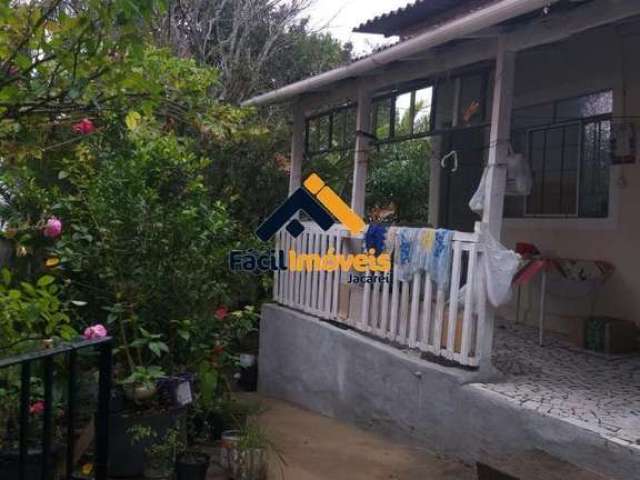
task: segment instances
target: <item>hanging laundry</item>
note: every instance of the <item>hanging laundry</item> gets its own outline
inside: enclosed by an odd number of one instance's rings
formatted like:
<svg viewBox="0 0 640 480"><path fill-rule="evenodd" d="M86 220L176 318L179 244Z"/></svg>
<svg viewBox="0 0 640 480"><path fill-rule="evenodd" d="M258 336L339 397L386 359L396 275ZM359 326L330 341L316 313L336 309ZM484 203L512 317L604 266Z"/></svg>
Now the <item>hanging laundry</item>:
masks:
<svg viewBox="0 0 640 480"><path fill-rule="evenodd" d="M418 230L414 240L414 253L412 259L412 269L414 273L418 271L429 271L429 262L435 238L436 230L432 228L423 228Z"/></svg>
<svg viewBox="0 0 640 480"><path fill-rule="evenodd" d="M397 230L396 241L395 264L395 273L400 281L406 282L411 280L415 272L413 269L412 259L415 252L415 247L414 243L418 230L410 228L401 228Z"/></svg>
<svg viewBox="0 0 640 480"><path fill-rule="evenodd" d="M385 241L385 253L392 254L395 249L395 243L398 227L392 226L387 229Z"/></svg>
<svg viewBox="0 0 640 480"><path fill-rule="evenodd" d="M438 229L436 232L429 262L429 270L432 280L437 286L439 290L446 290L449 286L451 274L452 245L454 232L446 229Z"/></svg>
<svg viewBox="0 0 640 480"><path fill-rule="evenodd" d="M365 235L365 243L366 251L374 250L377 257L384 252L385 248L385 242L387 230L386 226L378 224L370 224Z"/></svg>

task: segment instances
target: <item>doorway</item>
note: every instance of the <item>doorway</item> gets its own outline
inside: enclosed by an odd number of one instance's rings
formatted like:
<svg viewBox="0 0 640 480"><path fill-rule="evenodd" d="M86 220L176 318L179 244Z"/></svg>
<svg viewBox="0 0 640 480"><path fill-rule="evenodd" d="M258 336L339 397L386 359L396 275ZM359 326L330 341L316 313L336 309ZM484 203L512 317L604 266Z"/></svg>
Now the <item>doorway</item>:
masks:
<svg viewBox="0 0 640 480"><path fill-rule="evenodd" d="M441 171L440 184L440 200L439 223L440 227L464 232L473 232L475 223L480 217L469 208L469 202L479 185L486 160L488 127L478 127L476 128L468 128L449 132L443 135L441 152L443 156L454 150L457 152L458 163L457 170L454 171L453 159L449 159Z"/></svg>

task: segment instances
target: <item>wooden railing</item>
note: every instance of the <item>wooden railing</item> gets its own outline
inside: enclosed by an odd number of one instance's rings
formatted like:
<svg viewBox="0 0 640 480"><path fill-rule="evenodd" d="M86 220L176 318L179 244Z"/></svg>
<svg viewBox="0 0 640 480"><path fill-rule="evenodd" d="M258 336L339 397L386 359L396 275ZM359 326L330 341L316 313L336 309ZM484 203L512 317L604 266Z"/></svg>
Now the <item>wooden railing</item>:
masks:
<svg viewBox="0 0 640 480"><path fill-rule="evenodd" d="M466 366L478 366L480 354L479 343L484 325L485 297L475 293L484 289L472 288L479 271L480 248L476 234L454 232L450 287L445 290L437 288L429 274L422 271L415 273L410 281L400 281L397 275L390 274L390 281L358 284L348 283L351 273L339 271L276 271L274 282L274 302L314 315L323 319L339 322L404 348L408 348L435 355ZM276 251L289 252L326 254L331 248L337 255L362 253L363 236L352 236L339 225L326 232L311 223L306 223L304 232L295 240L284 230L276 237Z"/></svg>

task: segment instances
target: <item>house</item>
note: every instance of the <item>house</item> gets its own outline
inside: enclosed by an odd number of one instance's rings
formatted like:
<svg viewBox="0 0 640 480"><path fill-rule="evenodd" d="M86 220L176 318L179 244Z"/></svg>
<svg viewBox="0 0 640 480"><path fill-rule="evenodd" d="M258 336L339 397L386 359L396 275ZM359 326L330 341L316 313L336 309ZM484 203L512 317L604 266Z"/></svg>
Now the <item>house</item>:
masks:
<svg viewBox="0 0 640 480"><path fill-rule="evenodd" d="M385 431L409 435L427 445L472 461L506 452L538 449L612 478L637 478L640 461L640 362L634 354L600 355L585 351L583 336L597 318L609 336L637 343L633 322L640 325L640 256L633 252L640 240L640 174L635 133L640 123L640 67L634 59L640 38L640 2L630 0L419 0L360 25L356 31L399 37L399 42L333 70L255 97L246 103L258 106L287 102L293 110L290 191L298 189L318 157L349 167L349 180L335 189L349 198L353 210L364 217L375 205L367 205L367 182L386 146L428 141L424 162L429 185L423 201L429 212L422 224L454 230L451 282L440 289L424 271L402 282L394 274L391 283L351 285L337 272L276 272L273 304L264 306L261 347L261 388L267 393L294 401L317 411L363 423ZM487 281L482 269L484 252L479 226L513 250L519 242L535 245L545 260L507 305L496 308L466 285ZM277 238L278 249L301 252L358 251L363 238L337 226L326 232L310 223L297 239L282 231ZM532 174L533 184L529 196L509 196L507 159L520 152ZM483 217L476 216L467 205L485 173ZM546 268L563 264L579 267L582 282ZM624 320L622 331L612 325L611 318ZM605 264L607 275L597 273Z"/></svg>

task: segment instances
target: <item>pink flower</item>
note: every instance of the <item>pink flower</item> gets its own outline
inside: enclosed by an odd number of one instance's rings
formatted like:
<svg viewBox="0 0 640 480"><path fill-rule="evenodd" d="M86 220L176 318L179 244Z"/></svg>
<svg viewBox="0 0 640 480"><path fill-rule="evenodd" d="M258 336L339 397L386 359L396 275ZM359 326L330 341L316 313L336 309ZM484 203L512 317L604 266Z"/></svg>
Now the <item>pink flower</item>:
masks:
<svg viewBox="0 0 640 480"><path fill-rule="evenodd" d="M39 414L43 412L45 408L45 404L44 401L37 401L31 405L29 410L30 414Z"/></svg>
<svg viewBox="0 0 640 480"><path fill-rule="evenodd" d="M55 217L50 217L47 221L46 225L44 229L44 236L51 238L56 238L61 234L62 230L62 222Z"/></svg>
<svg viewBox="0 0 640 480"><path fill-rule="evenodd" d="M86 328L84 332L84 338L88 340L96 339L105 337L109 334L107 330L102 324L97 324Z"/></svg>
<svg viewBox="0 0 640 480"><path fill-rule="evenodd" d="M219 319L220 320L224 320L228 314L228 308L224 306L220 306L222 307L217 308L215 312L215 317Z"/></svg>
<svg viewBox="0 0 640 480"><path fill-rule="evenodd" d="M95 131L95 127L92 121L88 118L84 118L79 122L73 125L72 128L73 132L78 134L85 135L89 134Z"/></svg>

